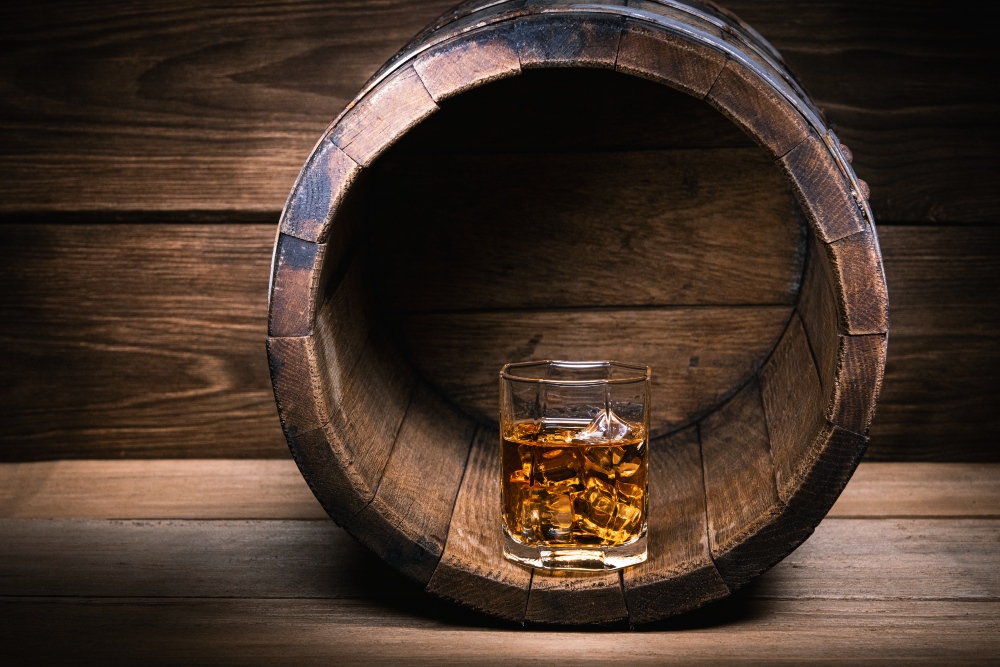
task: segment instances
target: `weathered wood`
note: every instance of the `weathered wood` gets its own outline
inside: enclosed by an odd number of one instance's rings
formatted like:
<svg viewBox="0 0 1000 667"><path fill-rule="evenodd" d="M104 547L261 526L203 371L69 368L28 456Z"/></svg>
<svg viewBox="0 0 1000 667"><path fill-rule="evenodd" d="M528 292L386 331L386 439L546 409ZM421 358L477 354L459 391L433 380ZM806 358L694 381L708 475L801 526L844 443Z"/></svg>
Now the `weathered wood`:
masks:
<svg viewBox="0 0 1000 667"><path fill-rule="evenodd" d="M74 460L0 464L0 518L174 519L327 519L292 460L276 459L167 459L110 461ZM862 462L827 517L1000 517L1000 467L996 464ZM676 487L681 480L674 474L667 479L667 485ZM640 570L626 570L626 587L632 573Z"/></svg>
<svg viewBox="0 0 1000 667"><path fill-rule="evenodd" d="M342 530L327 521L168 521L38 520L0 519L0 532L7 547L0 556L5 576L0 589L5 596L213 598L217 597L270 598L378 599L431 602L425 595L379 561ZM1000 597L1000 580L995 571L995 544L1000 532L1000 521L993 519L829 519L818 525L814 537L740 595L745 598L911 600L994 600Z"/></svg>
<svg viewBox="0 0 1000 667"><path fill-rule="evenodd" d="M409 367L395 355L390 343L375 331L371 333L357 361L343 374L337 374L342 368L326 363L318 363L318 373L330 372L329 389L312 387L303 392L303 399L327 406L329 419L315 428L299 430L295 423L287 421L285 404L279 398L279 412L283 417L283 425L291 452L318 499L334 520L342 525L366 506L374 497L416 385L416 379ZM299 338L283 339L269 338L269 351L273 351L275 344L307 340Z"/></svg>
<svg viewBox="0 0 1000 667"><path fill-rule="evenodd" d="M515 35L521 68L564 66L614 69L624 20L619 16L594 14L582 15L572 16L541 16L518 19L515 24Z"/></svg>
<svg viewBox="0 0 1000 667"><path fill-rule="evenodd" d="M125 456L283 456L286 450L277 423L260 342L266 334L265 293L274 229L270 225L212 226L172 225L52 225L0 226L3 281L12 288L2 293L3 329L6 428L0 437L5 460L77 457L102 458ZM1000 428L995 409L995 330L1000 315L991 296L998 287L998 233L988 228L882 227L879 234L893 296L893 331L885 381L868 456L885 459L996 460L993 434Z"/></svg>
<svg viewBox="0 0 1000 667"><path fill-rule="evenodd" d="M987 516L996 518L1000 513L1000 469L997 464L862 462L827 517L852 517Z"/></svg>
<svg viewBox="0 0 1000 667"><path fill-rule="evenodd" d="M705 502L706 497L697 428L693 426L670 436L652 441L650 445L649 513L648 556L645 563L623 570L622 577L630 623L641 623L661 619L727 596L729 592L713 563L709 547Z"/></svg>
<svg viewBox="0 0 1000 667"><path fill-rule="evenodd" d="M600 573L580 572L556 572L534 569L531 584L525 617L525 621L559 625L608 624L625 620L628 616L619 572Z"/></svg>
<svg viewBox="0 0 1000 667"><path fill-rule="evenodd" d="M446 44L426 52L414 61L414 68L434 101L439 103L445 99L475 87L521 73L520 64L514 30L509 23L480 32L470 40Z"/></svg>
<svg viewBox="0 0 1000 667"><path fill-rule="evenodd" d="M211 519L328 519L327 515L311 493L293 461L277 459L164 459L111 461L79 460L0 464L0 517L4 518Z"/></svg>
<svg viewBox="0 0 1000 667"><path fill-rule="evenodd" d="M822 241L829 243L864 230L866 225L849 183L830 155L822 139L811 132L805 139L781 158L779 162L792 182L796 185L795 194L803 208L814 222L813 229Z"/></svg>
<svg viewBox="0 0 1000 667"><path fill-rule="evenodd" d="M0 344L4 361L0 366L0 411L4 416L0 439L0 455L6 460L187 456L284 457L286 449L278 424L261 341L266 337L266 299L269 261L274 240L274 224L221 226L185 225L11 224L0 226Z"/></svg>
<svg viewBox="0 0 1000 667"><path fill-rule="evenodd" d="M484 420L496 421L496 375L505 362L533 359L607 359L646 364L653 368L651 428L655 434L685 425L709 412L756 372L779 338L791 311L783 306L726 308L714 307L476 312L410 315L400 318L395 331L405 354L428 380L457 404Z"/></svg>
<svg viewBox="0 0 1000 667"><path fill-rule="evenodd" d="M706 96L722 70L726 59L723 53L705 47L696 45L644 23L628 20L622 33L616 66L618 71L647 78L681 90L700 99ZM642 8L646 6L665 7L652 2L644 2ZM630 0L629 6L635 6Z"/></svg>
<svg viewBox="0 0 1000 667"><path fill-rule="evenodd" d="M667 662L743 664L773 663L777 654L791 662L823 661L838 664L869 662L916 665L991 665L1000 646L995 625L999 602L891 601L738 600L718 610L720 621L697 624L694 632L653 632L623 636L621 632L539 632L529 634L475 624L467 620L407 613L395 605L361 600L251 600L44 598L5 598L0 603L2 654L14 662L98 662L102 664L143 664L211 663L328 665L335 646L339 665L432 665L451 661L471 665L523 665L523 644L512 644L512 635L531 643L540 661L556 665L591 661L619 665L658 665Z"/></svg>
<svg viewBox="0 0 1000 667"><path fill-rule="evenodd" d="M361 169L359 165L325 137L316 147L300 174L293 188L294 195L282 215L280 225L281 233L316 243L326 243L333 211L345 204L344 200L349 190L359 176Z"/></svg>
<svg viewBox="0 0 1000 667"><path fill-rule="evenodd" d="M705 99L734 122L774 156L780 158L808 137L808 127L800 114L774 90L764 83L744 65L730 59L726 63Z"/></svg>
<svg viewBox="0 0 1000 667"><path fill-rule="evenodd" d="M800 595L824 599L892 599L894 590L901 592L901 597L983 600L994 598L999 590L997 576L979 570L978 559L984 557L995 564L995 559L985 555L1000 535L1000 528L994 520L952 519L889 519L867 520L863 529L854 525L858 520L825 520L819 524L810 540L775 567L771 576L762 578L752 594L764 597L778 597L798 590ZM872 574L858 577L832 575L835 571L845 572L851 568L863 567ZM860 544L861 539L870 540L867 545ZM867 537L859 538L861 529Z"/></svg>
<svg viewBox="0 0 1000 667"><path fill-rule="evenodd" d="M521 74L470 90L442 102L441 109L401 138L386 158L405 153L458 154L462 155L555 152L635 151L695 148L751 148L755 145L744 133L721 114L700 100L654 81L606 70L583 68L526 69Z"/></svg>
<svg viewBox="0 0 1000 667"><path fill-rule="evenodd" d="M382 283L382 300L395 311L698 304L792 304L797 296L805 247L805 226L780 173L759 149L739 149L492 155L408 155L389 158L371 195L378 204L372 237L374 272Z"/></svg>
<svg viewBox="0 0 1000 667"><path fill-rule="evenodd" d="M988 227L967 227L953 230L937 227L880 227L879 234L885 260L887 282L892 294L892 331L884 384L872 430L873 443L869 455L883 459L997 461L1000 427L995 378L1000 377L997 337L1000 303L994 296L1000 291L1000 230Z"/></svg>
<svg viewBox="0 0 1000 667"><path fill-rule="evenodd" d="M99 2L71 11L50 11L48 3L7 10L2 22L10 49L0 60L0 73L7 91L0 109L6 146L0 195L4 210L196 209L278 211L318 134L368 78L408 38L453 3L445 0L395 0L320 7L298 1L270 7L173 3L169 9L129 8ZM998 170L994 75L997 56L989 47L988 21L966 20L961 12L942 12L934 2L901 8L892 1L870 2L846 12L840 3L730 1L725 3L772 41L836 124L838 133L858 154L857 169L873 188L873 204L878 219L947 222L996 222L1000 201L992 176Z"/></svg>
<svg viewBox="0 0 1000 667"><path fill-rule="evenodd" d="M308 336L313 330L316 310L321 300L317 297L326 246L302 240L297 237L279 234L276 245L269 309L268 335L276 337Z"/></svg>
<svg viewBox="0 0 1000 667"><path fill-rule="evenodd" d="M699 426L705 483L709 542L713 560L727 586L734 590L771 566L808 536L811 530L788 530L788 511L779 498L772 464L764 413L758 384L754 379L727 403L701 421Z"/></svg>
<svg viewBox="0 0 1000 667"><path fill-rule="evenodd" d="M499 431L480 427L473 441L461 486L457 496L442 557L427 586L428 592L453 600L480 611L486 611L500 618L520 622L524 620L532 574L530 569L518 566L503 557L500 522L498 461Z"/></svg>
<svg viewBox="0 0 1000 667"><path fill-rule="evenodd" d="M864 231L843 238L826 246L831 263L840 306L840 332L847 334L875 334L886 333L889 328L889 305L881 256L878 244L871 231Z"/></svg>
<svg viewBox="0 0 1000 667"><path fill-rule="evenodd" d="M437 110L437 106L427 91L418 75L411 66L393 74L346 111L330 134L330 140L355 162L364 167L368 165L406 131Z"/></svg>
<svg viewBox="0 0 1000 667"><path fill-rule="evenodd" d="M443 551L459 487L464 471L475 424L425 385L418 385L399 430L373 499L344 526L382 559L423 585L431 578Z"/></svg>

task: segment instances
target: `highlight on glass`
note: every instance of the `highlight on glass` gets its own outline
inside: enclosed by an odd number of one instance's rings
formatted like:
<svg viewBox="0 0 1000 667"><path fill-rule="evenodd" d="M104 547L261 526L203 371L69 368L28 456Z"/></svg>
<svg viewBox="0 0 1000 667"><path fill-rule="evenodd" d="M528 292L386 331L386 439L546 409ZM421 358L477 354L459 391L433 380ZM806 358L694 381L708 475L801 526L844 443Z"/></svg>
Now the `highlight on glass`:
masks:
<svg viewBox="0 0 1000 667"><path fill-rule="evenodd" d="M500 373L501 489L504 554L508 559L537 568L579 570L614 570L646 560L647 524L650 368L609 361L575 362L546 360L507 364Z"/></svg>

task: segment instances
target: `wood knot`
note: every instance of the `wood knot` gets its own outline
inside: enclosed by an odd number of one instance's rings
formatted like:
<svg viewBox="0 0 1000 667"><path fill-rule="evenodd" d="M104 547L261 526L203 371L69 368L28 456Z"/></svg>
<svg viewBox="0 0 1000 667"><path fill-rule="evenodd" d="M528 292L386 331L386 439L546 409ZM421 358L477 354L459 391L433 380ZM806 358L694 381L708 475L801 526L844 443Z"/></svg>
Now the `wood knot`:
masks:
<svg viewBox="0 0 1000 667"><path fill-rule="evenodd" d="M870 189L867 183L863 179L858 179L857 182L860 190L860 194L865 201L869 200L870 196Z"/></svg>
<svg viewBox="0 0 1000 667"><path fill-rule="evenodd" d="M846 144L840 143L840 149L844 157L848 163L853 163L853 153Z"/></svg>

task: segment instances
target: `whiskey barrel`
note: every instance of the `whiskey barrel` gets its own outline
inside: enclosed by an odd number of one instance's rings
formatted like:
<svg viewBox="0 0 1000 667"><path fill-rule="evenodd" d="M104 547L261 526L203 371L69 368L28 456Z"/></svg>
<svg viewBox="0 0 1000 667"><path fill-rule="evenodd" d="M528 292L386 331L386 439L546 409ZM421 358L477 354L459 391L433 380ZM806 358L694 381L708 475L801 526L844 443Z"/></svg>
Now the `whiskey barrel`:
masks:
<svg viewBox="0 0 1000 667"><path fill-rule="evenodd" d="M850 168L850 156L771 45L733 15L710 3L640 0L585 4L481 0L460 5L427 28L384 66L328 128L301 171L280 221L271 277L268 353L277 406L289 447L310 487L331 517L384 560L437 595L506 620L561 624L655 621L721 599L779 561L806 539L845 486L864 451L885 365L889 312L880 252L865 186ZM648 561L618 573L592 575L533 572L503 559L499 526L497 380L503 363L537 358L614 359L653 367Z"/></svg>

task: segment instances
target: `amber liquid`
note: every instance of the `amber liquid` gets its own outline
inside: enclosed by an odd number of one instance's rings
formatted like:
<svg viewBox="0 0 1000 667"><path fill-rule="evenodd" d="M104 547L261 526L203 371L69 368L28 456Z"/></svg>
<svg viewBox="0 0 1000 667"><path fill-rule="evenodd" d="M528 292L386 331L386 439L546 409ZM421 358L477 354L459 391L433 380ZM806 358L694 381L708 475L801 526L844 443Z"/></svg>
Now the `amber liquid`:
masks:
<svg viewBox="0 0 1000 667"><path fill-rule="evenodd" d="M586 429L588 425L568 422L523 422L504 425L502 437L502 472L503 518L507 532L516 542L530 546L555 547L621 546L637 540L645 530L647 462L646 434L642 425L623 422L613 417L618 425L612 437Z"/></svg>

